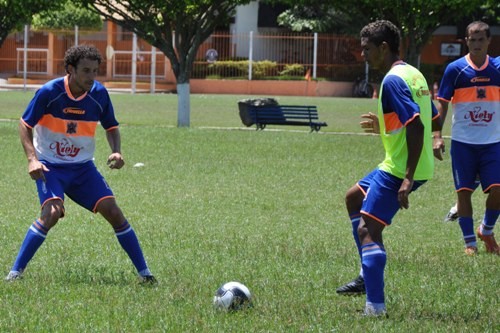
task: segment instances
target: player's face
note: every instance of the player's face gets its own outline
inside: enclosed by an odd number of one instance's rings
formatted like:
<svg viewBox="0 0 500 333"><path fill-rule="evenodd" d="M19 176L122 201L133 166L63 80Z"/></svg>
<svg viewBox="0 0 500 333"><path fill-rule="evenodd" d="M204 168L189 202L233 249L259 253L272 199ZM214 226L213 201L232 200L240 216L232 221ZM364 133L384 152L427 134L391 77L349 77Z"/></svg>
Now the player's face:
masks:
<svg viewBox="0 0 500 333"><path fill-rule="evenodd" d="M479 32L474 32L469 35L466 39L466 41L470 54L474 56L486 56L491 39L487 37L486 31L481 31Z"/></svg>
<svg viewBox="0 0 500 333"><path fill-rule="evenodd" d="M88 91L92 88L93 84L98 72L99 64L97 60L81 59L76 67L69 65L68 70L70 74L69 82L71 91L75 95L80 95Z"/></svg>
<svg viewBox="0 0 500 333"><path fill-rule="evenodd" d="M361 55L371 68L376 69L381 69L383 65L384 61L384 55L382 51L382 45L376 46L373 42L369 42L367 38L363 37L361 40L361 46L362 50Z"/></svg>

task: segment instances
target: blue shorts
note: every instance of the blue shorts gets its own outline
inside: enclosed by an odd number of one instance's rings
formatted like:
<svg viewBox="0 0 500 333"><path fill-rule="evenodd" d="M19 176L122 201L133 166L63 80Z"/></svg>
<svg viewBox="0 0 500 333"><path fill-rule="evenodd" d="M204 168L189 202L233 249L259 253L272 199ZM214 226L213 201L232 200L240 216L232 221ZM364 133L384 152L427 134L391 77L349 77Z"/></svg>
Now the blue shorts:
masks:
<svg viewBox="0 0 500 333"><path fill-rule="evenodd" d="M375 169L358 182L357 186L366 194L362 204L361 213L365 214L385 225L389 225L392 223L392 219L401 207L398 200L398 192L402 183L402 179L396 177L386 172L379 169ZM412 191L413 192L427 181L414 181Z"/></svg>
<svg viewBox="0 0 500 333"><path fill-rule="evenodd" d="M66 165L57 164L59 165L44 163L50 171L45 172L45 182L39 178L36 182L40 203L43 206L48 200L52 200L58 198L64 202L64 196L65 194L75 202L81 206L95 213L97 204L103 199L107 197L114 197L113 193L103 177L99 172L92 161L80 164Z"/></svg>
<svg viewBox="0 0 500 333"><path fill-rule="evenodd" d="M452 168L456 192L463 190L474 191L474 186L477 176L479 177L483 191L486 193L494 186L500 186L500 143L487 144L481 145L476 145L464 143L452 140L450 152L451 156Z"/></svg>

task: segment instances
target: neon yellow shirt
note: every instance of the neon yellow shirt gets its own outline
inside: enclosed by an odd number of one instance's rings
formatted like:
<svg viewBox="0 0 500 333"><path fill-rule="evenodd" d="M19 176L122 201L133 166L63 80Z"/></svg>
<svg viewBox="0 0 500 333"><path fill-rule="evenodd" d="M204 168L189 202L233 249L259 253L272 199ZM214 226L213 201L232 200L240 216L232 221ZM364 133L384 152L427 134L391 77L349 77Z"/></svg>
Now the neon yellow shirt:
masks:
<svg viewBox="0 0 500 333"><path fill-rule="evenodd" d="M425 128L424 133L424 143L414 176L414 180L427 180L433 178L434 164L434 158L432 146L432 118L437 116L437 112L430 98L430 92L426 81L422 74L415 67L398 61L384 77L380 90L378 108L378 114L380 129L380 133L386 154L383 162L379 164L379 168L401 179L405 178L408 155L408 149L406 139L406 125L415 118L419 116Z"/></svg>

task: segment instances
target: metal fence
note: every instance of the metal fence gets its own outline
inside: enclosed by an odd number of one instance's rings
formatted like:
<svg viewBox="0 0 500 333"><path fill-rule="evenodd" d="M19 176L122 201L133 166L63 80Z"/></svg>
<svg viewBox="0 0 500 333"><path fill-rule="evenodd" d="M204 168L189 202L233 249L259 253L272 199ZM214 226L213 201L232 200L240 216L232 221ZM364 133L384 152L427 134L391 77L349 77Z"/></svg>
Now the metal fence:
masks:
<svg viewBox="0 0 500 333"><path fill-rule="evenodd" d="M191 78L238 78L251 80L260 79L302 79L307 78L343 81L353 81L358 77L364 75L364 66L360 56L361 50L357 38L324 34L295 34L269 33L261 34L252 32L245 34L232 34L225 32L215 32L203 43L198 52L191 74ZM0 75L4 76L53 77L65 74L63 63L65 49L77 43L92 44L99 48L104 57L99 74L109 80L130 80L133 76L138 80L166 80L171 70L169 62L163 53L128 31L117 29L111 33L104 30L100 32L81 31L76 27L74 31L48 32L29 30L12 34L6 39L0 50Z"/></svg>

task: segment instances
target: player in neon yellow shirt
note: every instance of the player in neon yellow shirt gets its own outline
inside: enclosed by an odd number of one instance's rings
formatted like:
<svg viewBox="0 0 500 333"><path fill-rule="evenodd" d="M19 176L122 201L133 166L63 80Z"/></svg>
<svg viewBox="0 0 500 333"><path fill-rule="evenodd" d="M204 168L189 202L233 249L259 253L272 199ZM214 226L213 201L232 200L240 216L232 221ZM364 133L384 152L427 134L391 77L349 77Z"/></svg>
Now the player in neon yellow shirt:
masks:
<svg viewBox="0 0 500 333"><path fill-rule="evenodd" d="M384 289L384 272L386 261L386 254L382 238L382 233L385 227L391 224L393 218L399 209L409 207L409 194L433 177L434 160L432 142L432 128L440 129L439 115L431 100L428 85L422 74L415 68L399 59L400 34L398 28L389 21L381 20L369 24L361 30L362 55L371 67L386 74L381 85L378 106L378 115L370 114L362 116L368 119L360 124L368 132L380 133L386 154L382 163L350 189L346 195L346 204L353 228L353 235L361 257L362 269L359 278L337 289L338 294L366 294L365 314L378 316L386 313Z"/></svg>

